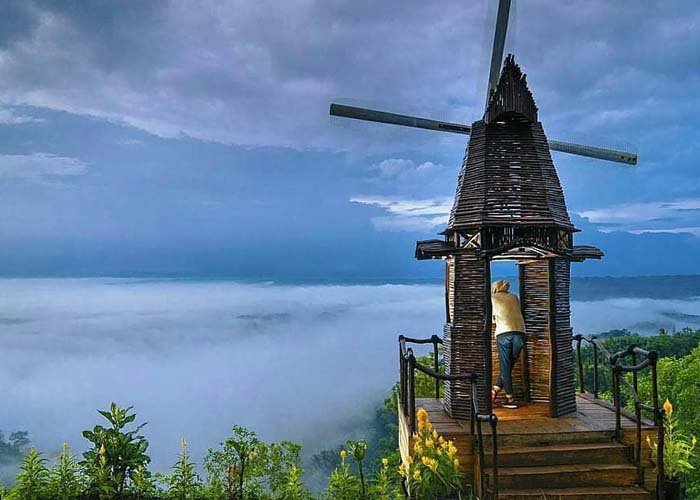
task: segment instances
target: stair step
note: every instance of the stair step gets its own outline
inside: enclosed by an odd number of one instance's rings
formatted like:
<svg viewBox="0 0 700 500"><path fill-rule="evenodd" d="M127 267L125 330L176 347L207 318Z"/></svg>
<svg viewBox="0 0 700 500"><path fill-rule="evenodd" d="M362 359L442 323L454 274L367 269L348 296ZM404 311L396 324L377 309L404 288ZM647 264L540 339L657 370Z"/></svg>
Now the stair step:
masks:
<svg viewBox="0 0 700 500"><path fill-rule="evenodd" d="M547 499L556 500L586 500L598 498L609 500L649 500L653 497L649 492L639 487L633 486L626 487L589 487L569 488L523 489L501 490L499 492L498 498L504 500L543 500Z"/></svg>
<svg viewBox="0 0 700 500"><path fill-rule="evenodd" d="M559 443L541 446L513 447L503 447L498 449L498 461L499 467L579 464L629 464L631 456L630 448L626 445L609 442L601 443ZM484 454L487 466L492 465L492 454Z"/></svg>
<svg viewBox="0 0 700 500"><path fill-rule="evenodd" d="M498 441L499 449L502 447L528 447L558 444L597 443L609 443L613 441L614 435L614 431L581 431L577 432L543 433L498 434ZM485 450L491 450L491 437L485 434L484 439L484 446Z"/></svg>
<svg viewBox="0 0 700 500"><path fill-rule="evenodd" d="M637 477L637 470L635 466L619 464L572 464L568 465L555 465L523 467L499 467L498 474L499 488L510 489L525 485L532 488L560 488L598 486L633 486ZM486 473L490 476L492 471L486 468Z"/></svg>

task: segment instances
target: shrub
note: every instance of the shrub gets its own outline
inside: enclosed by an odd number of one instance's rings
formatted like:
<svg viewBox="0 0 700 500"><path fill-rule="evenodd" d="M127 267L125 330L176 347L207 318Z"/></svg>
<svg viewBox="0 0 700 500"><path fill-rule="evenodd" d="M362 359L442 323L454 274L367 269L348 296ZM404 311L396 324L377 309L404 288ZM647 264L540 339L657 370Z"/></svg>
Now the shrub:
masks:
<svg viewBox="0 0 700 500"><path fill-rule="evenodd" d="M150 458L146 453L148 441L138 433L146 424L137 425L133 430L125 431L126 427L135 421L136 417L135 413L130 413L133 407L121 408L112 402L109 411L98 411L111 425L106 428L99 425L95 426L92 431L84 430L83 435L94 447L83 454L84 459L80 464L84 469L87 476L89 493L101 499L110 499L123 498L128 485L137 498L143 497L147 490L151 489L150 475L145 467L150 463Z"/></svg>

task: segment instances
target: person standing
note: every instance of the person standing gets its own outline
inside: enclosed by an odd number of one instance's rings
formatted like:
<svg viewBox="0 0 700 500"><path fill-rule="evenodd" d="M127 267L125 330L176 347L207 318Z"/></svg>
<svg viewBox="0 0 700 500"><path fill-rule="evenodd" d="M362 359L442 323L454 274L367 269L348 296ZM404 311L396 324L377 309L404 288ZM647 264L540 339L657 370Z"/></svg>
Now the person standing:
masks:
<svg viewBox="0 0 700 500"><path fill-rule="evenodd" d="M499 377L492 390L492 402L496 400L501 390L505 391L505 397L502 407L513 409L519 407L513 395L512 378L512 370L522 350L524 342L525 324L521 309L520 302L517 296L509 292L510 284L505 280L499 280L492 284L491 293L493 320L495 324L495 334L499 356Z"/></svg>

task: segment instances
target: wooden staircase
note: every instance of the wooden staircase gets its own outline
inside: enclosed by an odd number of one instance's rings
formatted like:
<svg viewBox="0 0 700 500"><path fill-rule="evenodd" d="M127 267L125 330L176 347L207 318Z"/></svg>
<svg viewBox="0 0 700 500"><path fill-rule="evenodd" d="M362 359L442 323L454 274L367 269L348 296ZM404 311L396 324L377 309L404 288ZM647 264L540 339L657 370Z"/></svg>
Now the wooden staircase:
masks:
<svg viewBox="0 0 700 500"><path fill-rule="evenodd" d="M499 438L499 499L515 500L552 499L573 500L594 499L619 500L647 500L653 498L650 493L638 485L638 469L633 463L633 450L629 445L613 442L611 431L589 431L555 434L512 434ZM487 467L491 467L491 455L486 453ZM487 475L491 475L491 469L486 468Z"/></svg>

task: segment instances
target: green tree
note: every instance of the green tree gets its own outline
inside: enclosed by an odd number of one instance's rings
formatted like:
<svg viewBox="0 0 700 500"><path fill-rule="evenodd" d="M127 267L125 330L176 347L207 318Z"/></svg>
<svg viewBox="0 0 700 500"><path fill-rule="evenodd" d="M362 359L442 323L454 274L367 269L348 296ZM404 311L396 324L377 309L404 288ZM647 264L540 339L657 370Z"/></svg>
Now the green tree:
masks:
<svg viewBox="0 0 700 500"><path fill-rule="evenodd" d="M207 473L209 494L215 499L240 500L252 498L259 498L262 494L263 487L258 480L265 474L265 447L254 432L234 424L232 431L232 435L223 442L219 450L209 449L204 464Z"/></svg>
<svg viewBox="0 0 700 500"><path fill-rule="evenodd" d="M109 411L98 411L109 423L109 428L98 425L91 430L83 431L83 436L93 444L92 448L83 454L84 459L81 464L87 474L89 491L101 499L119 499L123 498L128 486L134 486L134 481L138 479L136 486L136 493L144 486L149 475L146 467L150 462L150 458L146 453L148 442L139 432L146 424L142 424L129 431L125 430L127 426L135 421L136 415L130 412L134 407L122 408L112 402Z"/></svg>

